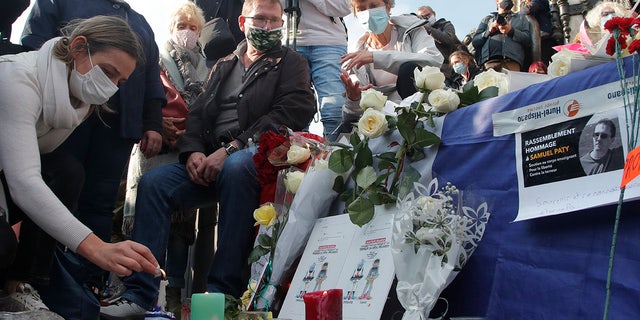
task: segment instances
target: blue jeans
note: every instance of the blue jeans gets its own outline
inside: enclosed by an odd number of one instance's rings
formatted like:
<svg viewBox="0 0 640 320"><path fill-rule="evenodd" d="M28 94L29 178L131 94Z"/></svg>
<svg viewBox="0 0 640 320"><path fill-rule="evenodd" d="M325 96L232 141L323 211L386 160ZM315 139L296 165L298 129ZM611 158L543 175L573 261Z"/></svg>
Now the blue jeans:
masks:
<svg viewBox="0 0 640 320"><path fill-rule="evenodd" d="M148 172L142 177L139 183L134 226L131 239L147 246L158 260L163 261L167 247L170 227L171 212L199 207L218 201L219 207L218 240L212 268L213 273L208 288L214 292L220 292L239 297L245 289L247 280L241 271L247 268L247 259L252 247L255 234L253 212L258 205L260 189L252 156L257 151L255 147L236 152L226 159L216 181L206 188L190 181L184 165L178 163L159 167ZM143 272L135 272L130 276L125 278L124 283L128 290L122 296L148 310L153 307L158 291L160 279Z"/></svg>
<svg viewBox="0 0 640 320"><path fill-rule="evenodd" d="M330 141L334 141L340 133L336 131L342 121L342 107L344 103L345 88L343 83L340 78L340 60L342 55L346 54L347 50L347 46L297 46L296 50L306 58L308 62L310 72L311 80L315 89L319 103L321 118L324 128L324 134Z"/></svg>

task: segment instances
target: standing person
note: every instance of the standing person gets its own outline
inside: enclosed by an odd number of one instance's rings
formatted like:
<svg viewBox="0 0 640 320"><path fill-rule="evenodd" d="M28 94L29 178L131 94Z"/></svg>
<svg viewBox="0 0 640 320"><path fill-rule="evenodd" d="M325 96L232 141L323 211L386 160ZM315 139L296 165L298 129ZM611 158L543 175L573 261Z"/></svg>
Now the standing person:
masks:
<svg viewBox="0 0 640 320"><path fill-rule="evenodd" d="M300 14L298 26L286 26L288 30L297 30L296 34L289 34L290 46L294 37L296 42L295 50L304 56L308 63L312 83L318 98L318 104L324 131L324 136L331 141L335 141L340 132L338 128L342 120L342 107L344 103L345 88L340 78L340 58L347 53L347 30L342 18L350 13L350 7L349 0L280 0L282 5L286 9L286 3L299 3L299 13L293 12L289 14Z"/></svg>
<svg viewBox="0 0 640 320"><path fill-rule="evenodd" d="M208 284L208 292L220 292L239 297L246 287L248 272L247 258L252 248L255 233L253 211L258 207L260 188L253 159L256 147L250 145L250 139L257 142L262 133L285 125L295 131L303 129L309 124L315 111L314 99L304 58L294 51L281 46L282 8L279 0L246 0L237 23L248 39L240 43L234 53L219 60L213 68L203 93L194 101L187 118L187 127L178 144L180 162L151 170L140 179L132 238L147 245L155 256L162 260L167 246L171 211L194 208L215 201L219 203L219 217L217 247ZM142 315L153 306L158 293L159 280L140 272L124 279L127 289L120 300L101 308L102 316L112 320Z"/></svg>
<svg viewBox="0 0 640 320"><path fill-rule="evenodd" d="M417 11L417 15L429 22L425 25L425 30L434 38L436 46L441 53L445 60L442 65L441 70L446 75L451 73L451 66L446 58L450 56L455 51L456 51L461 44L455 33L455 28L451 22L443 18L437 19L435 11L429 6L420 6Z"/></svg>
<svg viewBox="0 0 640 320"><path fill-rule="evenodd" d="M361 112L359 104L362 90L370 87L374 87L388 96L391 101L398 102L416 92L413 77L415 68L427 65L440 67L443 61L443 57L435 44L433 37L429 35L423 27L426 21L410 14L390 17L390 11L394 4L394 0L351 0L353 12L359 22L367 31L357 42L357 51L348 53L342 57L341 64L346 69L341 72L341 78L346 87L346 101L343 107L343 122L348 123L359 118ZM349 73L353 74L354 82L350 77Z"/></svg>
<svg viewBox="0 0 640 320"><path fill-rule="evenodd" d="M165 95L160 78L158 47L155 42L153 31L143 16L135 11L124 0L36 0L25 25L22 40L23 45L34 49L40 47L46 40L59 35L59 26L75 18L86 18L98 15L108 15L121 17L128 23L137 35L143 48L144 63L139 65L127 81L120 86L119 90L107 103L110 111L104 110L91 114L87 121L83 122L59 148L73 155L84 167L86 180L81 192L76 215L86 225L103 241L110 241L114 211L118 189L134 143L139 142L141 150L146 158L151 158L160 152L162 144L162 119L161 108L166 102ZM99 288L104 286L104 272L83 261L87 265L83 272L67 272L75 277L82 276L88 287ZM67 305L70 310L75 310L77 302L72 299L63 299L52 291L52 298L59 298L58 303ZM80 317L91 317L86 314Z"/></svg>
<svg viewBox="0 0 640 320"><path fill-rule="evenodd" d="M553 36L553 26L550 11L550 4L548 0L526 0L525 5L519 14L529 15L535 19L538 23L540 32L541 50L541 61L548 65L551 61L551 57L556 51L552 48L558 44L559 44Z"/></svg>
<svg viewBox="0 0 640 320"><path fill-rule="evenodd" d="M198 41L205 22L204 13L193 1L182 1L172 12L168 27L170 38L160 49L160 68L169 90L178 93L180 97L167 97L171 102L163 108L163 149L159 155L151 159L146 159L138 144L134 145L131 155L127 177L127 187L123 211L124 213L123 234L130 236L134 218L138 182L142 175L153 168L178 161L177 139L184 133L187 109L201 92L209 71ZM181 309L181 289L186 286L185 273L187 266L189 246L194 242L195 230L196 210L186 210L175 214L170 233L168 251L165 266L168 283L166 290L167 309L178 315ZM203 293L205 291L206 277L214 250L214 245L215 209L214 212L203 216L199 220L198 237L203 237L198 248L203 247L194 254L194 280L200 279L201 284L197 286ZM176 110L184 111L184 115L176 116ZM121 285L120 290L125 288L117 279L113 282Z"/></svg>
<svg viewBox="0 0 640 320"><path fill-rule="evenodd" d="M0 57L0 74L9 75L0 78L0 167L4 183L15 206L11 206L10 218L14 221L22 220L16 259L10 264L4 289L9 295L0 299L0 311L21 311L40 308L46 309L34 287L40 288L49 284L49 269L52 264L56 241L81 255L101 268L128 276L133 270L154 273L158 263L146 246L129 241L113 244L104 242L69 212L76 205L84 176L79 163L73 157L57 148L91 112L97 112L118 89L118 85L129 79L138 61L142 61L141 48L136 36L124 20L114 17L98 16L87 20L75 21L63 32L63 37L49 40L37 51Z"/></svg>
<svg viewBox="0 0 640 320"><path fill-rule="evenodd" d="M498 11L486 16L479 24L473 37L472 43L476 53L476 59L485 69L492 68L499 72L503 68L513 71L522 71L526 53L526 50L530 50L531 44L531 37L529 23L526 17L517 14L511 11L514 5L512 0L495 0L498 8Z"/></svg>
<svg viewBox="0 0 640 320"><path fill-rule="evenodd" d="M28 0L5 0L2 7L2 11L0 14L0 55L7 54L13 54L25 51L21 46L10 42L12 31L12 25L25 9L26 10L31 2Z"/></svg>

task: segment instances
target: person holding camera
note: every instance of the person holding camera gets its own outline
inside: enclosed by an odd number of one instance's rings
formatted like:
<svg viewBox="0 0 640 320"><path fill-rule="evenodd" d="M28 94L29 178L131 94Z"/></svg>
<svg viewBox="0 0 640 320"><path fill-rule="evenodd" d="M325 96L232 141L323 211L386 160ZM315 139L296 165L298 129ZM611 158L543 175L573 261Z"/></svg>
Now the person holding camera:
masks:
<svg viewBox="0 0 640 320"><path fill-rule="evenodd" d="M498 8L498 12L493 12L482 20L477 28L472 41L476 54L477 61L484 65L485 69L492 68L499 72L503 68L513 71L522 71L526 50L529 50L531 46L531 37L529 23L526 18L511 11L514 5L512 0L495 0Z"/></svg>

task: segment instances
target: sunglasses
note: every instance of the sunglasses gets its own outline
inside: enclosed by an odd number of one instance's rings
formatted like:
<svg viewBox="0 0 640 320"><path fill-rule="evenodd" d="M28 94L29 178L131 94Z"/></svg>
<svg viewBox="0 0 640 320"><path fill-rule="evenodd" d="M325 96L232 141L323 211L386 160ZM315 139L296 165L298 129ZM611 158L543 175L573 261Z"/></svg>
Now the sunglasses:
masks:
<svg viewBox="0 0 640 320"><path fill-rule="evenodd" d="M609 138L610 135L607 133L594 133L593 136L595 138L599 137L600 138L605 139Z"/></svg>

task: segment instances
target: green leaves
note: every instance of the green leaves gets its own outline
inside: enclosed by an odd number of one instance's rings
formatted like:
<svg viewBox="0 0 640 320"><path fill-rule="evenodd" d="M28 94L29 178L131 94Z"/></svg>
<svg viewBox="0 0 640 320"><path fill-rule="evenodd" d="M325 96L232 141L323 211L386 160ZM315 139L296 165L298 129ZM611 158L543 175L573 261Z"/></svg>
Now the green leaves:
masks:
<svg viewBox="0 0 640 320"><path fill-rule="evenodd" d="M374 206L373 202L365 198L360 197L347 206L347 210L349 214L351 222L361 227L372 219L374 215Z"/></svg>

